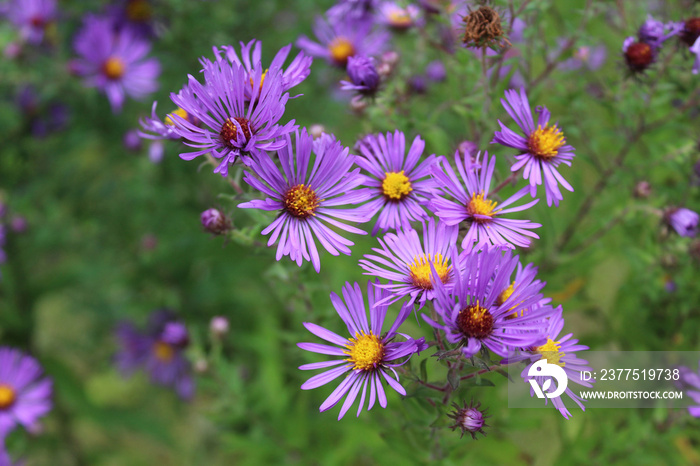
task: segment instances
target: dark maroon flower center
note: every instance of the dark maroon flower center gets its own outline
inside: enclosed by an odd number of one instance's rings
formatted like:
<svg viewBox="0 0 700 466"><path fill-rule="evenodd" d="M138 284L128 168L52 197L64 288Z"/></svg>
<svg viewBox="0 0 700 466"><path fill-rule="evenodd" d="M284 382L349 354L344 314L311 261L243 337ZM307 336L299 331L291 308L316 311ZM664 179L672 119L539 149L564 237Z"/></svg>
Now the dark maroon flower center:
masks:
<svg viewBox="0 0 700 466"><path fill-rule="evenodd" d="M625 54L626 61L632 70L641 71L647 68L652 62L654 58L652 47L648 44L644 42L635 42L629 46Z"/></svg>
<svg viewBox="0 0 700 466"><path fill-rule="evenodd" d="M682 41L688 46L691 47L700 35L700 17L694 17L686 20L684 24L684 28L679 36Z"/></svg>
<svg viewBox="0 0 700 466"><path fill-rule="evenodd" d="M483 339L491 335L493 328L494 320L492 315L488 309L481 307L478 303L469 306L461 310L457 316L456 323L459 329L466 337L471 338Z"/></svg>
<svg viewBox="0 0 700 466"><path fill-rule="evenodd" d="M228 118L222 126L220 133L221 140L227 147L232 148L234 147L231 142L232 141L238 142L237 138L238 132L236 125ZM253 131L249 121L246 118L232 117L240 126L246 141L250 139Z"/></svg>

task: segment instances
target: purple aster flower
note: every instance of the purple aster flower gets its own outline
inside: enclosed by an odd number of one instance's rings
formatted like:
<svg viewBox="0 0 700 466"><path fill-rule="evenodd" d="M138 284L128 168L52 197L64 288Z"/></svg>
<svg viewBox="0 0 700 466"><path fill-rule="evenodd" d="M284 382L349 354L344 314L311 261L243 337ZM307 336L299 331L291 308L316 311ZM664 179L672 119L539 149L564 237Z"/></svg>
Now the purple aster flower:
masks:
<svg viewBox="0 0 700 466"><path fill-rule="evenodd" d="M345 376L337 387L320 407L321 413L335 406L343 397L347 396L340 410L338 421L342 418L353 404L361 390L357 417L363 409L368 387L369 391L368 411L372 408L377 399L382 408L388 406L383 381L400 394L406 396L406 391L398 381L398 375L394 368L403 365L414 354L428 348L424 338L416 340L397 332L398 328L406 319L411 312L411 305L407 303L403 305L395 321L387 332L383 334L383 327L387 312L388 305L380 303L386 299L386 292L368 282L367 291L370 317L368 321L361 287L356 283L352 286L347 281L343 289L343 300L336 293L331 293L331 300L338 314L347 326L350 337L345 338L313 323L303 323L310 333L336 346L316 343L297 343L298 347L311 352L342 357L339 359L302 365L298 369L307 370L332 368L307 380L301 387L304 390L314 389L327 384L341 376ZM406 341L394 341L400 334Z"/></svg>
<svg viewBox="0 0 700 466"><path fill-rule="evenodd" d="M404 133L397 130L393 133L366 136L359 146L361 155L355 162L369 175L366 184L372 192L372 198L366 206L370 216L380 213L371 235L376 235L379 230L383 232L403 226L410 226L410 222L428 217L422 206L426 204L435 190L435 184L429 177L431 167L436 163L434 154L420 162L426 143L417 135L407 153Z"/></svg>
<svg viewBox="0 0 700 466"><path fill-rule="evenodd" d="M50 378L43 376L43 371L37 360L15 349L7 347L0 347L0 445L4 444L4 438L19 424L29 430L37 421L51 410L52 382Z"/></svg>
<svg viewBox="0 0 700 466"><path fill-rule="evenodd" d="M406 30L414 26L420 25L422 21L420 17L421 10L418 6L410 4L404 7L399 5L395 2L391 1L382 1L378 7L377 16L380 23L397 30Z"/></svg>
<svg viewBox="0 0 700 466"><path fill-rule="evenodd" d="M264 200L255 200L239 204L239 208L255 208L279 213L276 219L262 231L263 236L271 233L268 246L278 242L276 257L277 261L287 255L300 266L305 261L311 261L316 271L320 272L320 260L315 239L332 255L350 254L349 246L355 244L334 231L333 227L355 234L367 234L363 231L344 222L366 222L368 218L365 208L335 208L363 203L370 198L368 189L354 189L366 182L359 169L352 168L356 158L333 137L325 134L315 141L303 128L302 133L296 132L296 151L292 147L291 137L287 136L283 139L284 145L278 152L281 167L281 171L267 154L246 161L255 175L246 171L244 181L268 197ZM312 149L316 157L310 168Z"/></svg>
<svg viewBox="0 0 700 466"><path fill-rule="evenodd" d="M573 334L561 335L564 325L561 306L558 306L554 313L549 317L546 342L542 345L531 347L532 355L528 357L532 363L545 358L548 364L556 364L564 369L569 381L585 387L592 387L591 383L583 380L581 376L581 371L592 371L587 361L577 357L575 353L579 351L589 350L589 346L579 345L577 339L571 339ZM563 401L561 396L551 399L554 407L567 419L571 416ZM584 400L577 396L568 386L564 393L578 405L585 412ZM530 364L522 371L521 375L526 381L530 379L528 373L532 364ZM546 377L534 377L538 384L542 387ZM531 388L530 393L532 397L535 391ZM545 397L545 405L550 400Z"/></svg>
<svg viewBox="0 0 700 466"><path fill-rule="evenodd" d="M347 71L350 81L341 81L342 86L341 90L351 90L363 95L374 95L379 87L380 81L380 77L375 65L374 58L361 56L352 56L348 58Z"/></svg>
<svg viewBox="0 0 700 466"><path fill-rule="evenodd" d="M365 270L364 275L374 275L391 281L387 284L375 285L389 290L392 294L385 299L394 302L409 295L411 304L417 299L421 307L434 297L434 278L439 278L448 290L453 286L455 266L460 267L451 251L456 244L458 231L456 227L449 226L440 222L436 225L433 218L429 218L427 224L423 224L423 240L422 245L418 232L410 227L405 227L394 233L387 234L378 240L382 248L371 248L378 255L367 254L359 261L359 265Z"/></svg>
<svg viewBox="0 0 700 466"><path fill-rule="evenodd" d="M96 87L106 94L115 113L119 112L127 95L139 100L158 89L157 79L160 73L160 64L156 58L145 58L150 49L150 43L137 35L130 29L126 28L118 33L113 32L112 21L107 18L101 18L89 15L85 19L83 28L76 36L74 44L75 51L82 57L73 63L75 72L85 77L85 84L90 87Z"/></svg>
<svg viewBox="0 0 700 466"><path fill-rule="evenodd" d="M476 439L476 434L479 433L486 435L483 428L489 426L485 423L485 419L491 416L485 415L485 410L480 409L481 404L479 403L474 404L473 402L469 404L465 403L461 408L457 403L452 402L452 405L455 409L455 411L447 415L455 421L455 425L450 426L453 431L458 428L462 431L460 437L461 439L465 433L469 433L475 441Z"/></svg>
<svg viewBox="0 0 700 466"><path fill-rule="evenodd" d="M377 0L340 0L326 12L326 16L331 20L336 20L346 18L351 18L361 20L370 20L376 7Z"/></svg>
<svg viewBox="0 0 700 466"><path fill-rule="evenodd" d="M153 141L150 145L148 151L148 157L151 162L157 164L161 162L164 156L164 146L162 141Z"/></svg>
<svg viewBox="0 0 700 466"><path fill-rule="evenodd" d="M685 389L685 393L698 405L688 407L688 411L690 415L697 418L700 417L700 371L694 372L690 369L686 367L680 367L679 369L680 379L679 380L681 388Z"/></svg>
<svg viewBox="0 0 700 466"><path fill-rule="evenodd" d="M502 104L508 113L515 121L524 133L524 137L509 129L499 120L502 131L496 132L492 143L496 143L522 151L523 153L515 156L517 162L510 168L514 173L524 167L523 177L530 180L530 192L533 197L536 195L537 187L544 180L547 204L558 206L559 202L563 197L559 189L558 183L569 191L573 192L571 185L559 174L557 167L562 163L570 166L574 155L574 148L566 143L564 135L556 123L549 127L550 113L546 107L538 106L535 111L538 115L537 127L533 120L528 99L522 87L519 95L514 89L505 91L506 100L501 99Z"/></svg>
<svg viewBox="0 0 700 466"><path fill-rule="evenodd" d="M293 46L289 44L278 51L271 63L266 69L281 69L282 91L286 92L306 79L310 73L310 67L313 59L302 52L299 52L286 69L282 68ZM249 97L253 90L253 78L256 76L258 68L262 68L261 56L262 42L255 40L251 40L248 44L240 43L241 49L241 56L239 57L234 47L229 45L222 46L221 51L216 47L212 48L217 60L221 60L222 52L231 63L235 63L243 67L248 73L251 85L248 89ZM262 79L266 79L266 71L263 69Z"/></svg>
<svg viewBox="0 0 700 466"><path fill-rule="evenodd" d="M142 147L142 141L137 129L130 129L124 134L123 139L123 144L127 150L131 151L136 152L140 151Z"/></svg>
<svg viewBox="0 0 700 466"><path fill-rule="evenodd" d="M509 207L527 194L529 188L525 187L500 204L488 197L496 161L495 155L489 159L486 152L478 169L473 169L470 155L464 155L464 161L455 153L455 162L461 181L457 176L446 159L441 159L432 170L432 174L445 197L434 196L428 207L447 225L457 225L464 221L469 221L469 229L462 243L462 249L481 248L489 244L496 246L506 246L510 248L517 246L528 247L531 243L527 237L540 238L531 230L542 226L528 220L503 218L503 215L528 209L537 203L539 198L524 205ZM453 200L446 199L451 196Z"/></svg>
<svg viewBox="0 0 700 466"><path fill-rule="evenodd" d="M651 45L642 41L638 41L633 37L627 37L623 43L622 52L623 50L624 57L629 69L634 73L638 73L645 70L655 62L657 50Z"/></svg>
<svg viewBox="0 0 700 466"><path fill-rule="evenodd" d="M113 23L115 31L120 31L126 28L130 28L134 33L147 38L151 38L155 36L155 31L152 19L153 13L153 9L149 0L122 0L116 5L110 9L113 19Z"/></svg>
<svg viewBox="0 0 700 466"><path fill-rule="evenodd" d="M315 34L320 43L314 42L305 36L301 36L295 44L311 56L323 58L337 67L345 68L349 57L357 55L374 56L382 51L389 38L387 33L382 31L371 32L373 25L372 19L360 19L349 16L327 20L321 17L316 18L313 28Z"/></svg>
<svg viewBox="0 0 700 466"><path fill-rule="evenodd" d="M518 256L513 257L510 249L503 254L500 248L488 247L480 252L473 252L463 255L464 271L455 270L454 286L450 289L435 280L435 309L442 323L438 323L426 315L421 315L430 325L444 332L449 344L460 344L462 353L468 358L479 352L483 346L503 357L519 348L545 344L546 325L542 321L552 312L551 306L543 306L535 309L535 305L543 298L540 291L545 284L535 279L536 269L530 268L527 275L521 278L521 283L504 302L499 299L503 290L507 288L511 276L518 262Z"/></svg>
<svg viewBox="0 0 700 466"><path fill-rule="evenodd" d="M700 216L695 212L686 208L672 208L667 210L664 217L667 223L674 228L680 236L693 237L697 235L698 231L698 225L700 220Z"/></svg>
<svg viewBox="0 0 700 466"><path fill-rule="evenodd" d="M194 384L191 374L191 365L184 355L184 351L188 338L187 331L182 324L172 321L171 313L155 311L150 318L149 327L146 332L141 332L129 322L120 323L115 332L120 346L120 350L115 357L115 363L120 371L124 376L129 376L138 369L144 369L150 376L152 383L173 388L182 399L189 400L194 394Z"/></svg>
<svg viewBox="0 0 700 466"><path fill-rule="evenodd" d="M209 153L222 161L213 172L227 176L229 165L233 164L242 153L258 156L264 151L280 150L286 142L283 136L296 129L293 119L283 126L277 124L283 115L289 94L283 94L280 68L268 70L264 82L262 78L262 70L259 66L253 81L252 97L248 98L247 93L251 82L247 70L236 63L227 63L224 59L213 63L203 58L205 85L190 75L185 91L171 95L171 100L188 115L187 119L175 113L170 115L178 134L185 139L185 144L198 150L179 154L185 160L191 160L201 155ZM189 120L190 116L201 122L200 126L192 124Z"/></svg>
<svg viewBox="0 0 700 466"><path fill-rule="evenodd" d="M657 50L666 40L677 35L682 31L682 27L679 27L677 23L668 23L666 24L654 19L651 15L648 15L647 20L643 23L638 32L639 41L647 43Z"/></svg>
<svg viewBox="0 0 700 466"><path fill-rule="evenodd" d="M700 71L700 36L695 42L689 49L691 53L695 54L695 58L694 63L692 70L692 74L698 74Z"/></svg>
<svg viewBox="0 0 700 466"><path fill-rule="evenodd" d="M425 73L428 78L429 79L435 82L441 82L445 80L447 76L446 70L444 64L439 60L434 60L427 65Z"/></svg>
<svg viewBox="0 0 700 466"><path fill-rule="evenodd" d="M19 29L21 37L27 42L35 45L42 42L46 28L57 19L57 15L56 0L11 0L8 5L7 14L8 19Z"/></svg>

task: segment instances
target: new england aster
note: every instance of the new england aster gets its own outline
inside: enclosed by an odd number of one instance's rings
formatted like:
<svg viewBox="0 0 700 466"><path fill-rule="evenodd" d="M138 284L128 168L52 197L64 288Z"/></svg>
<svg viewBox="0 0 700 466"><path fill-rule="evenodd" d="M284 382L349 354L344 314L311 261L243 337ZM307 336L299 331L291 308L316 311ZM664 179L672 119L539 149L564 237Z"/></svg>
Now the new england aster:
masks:
<svg viewBox="0 0 700 466"><path fill-rule="evenodd" d="M473 251L463 256L464 269L455 268L453 286L449 289L435 279L435 309L442 323L437 322L423 313L423 318L432 326L444 332L449 343L462 345L461 350L465 357L472 357L484 346L497 355L505 357L519 348L543 345L546 341L546 324L543 320L552 313L551 305L537 306L543 297L540 291L545 284L535 279L536 269L529 268L526 276L520 276L520 285L505 299L501 299L502 291L507 289L510 278L518 262L518 256L513 256L510 250L503 253L500 248L488 247L480 252Z"/></svg>
<svg viewBox="0 0 700 466"><path fill-rule="evenodd" d="M247 158L245 162L253 172L245 172L244 181L268 197L263 200L255 200L239 204L239 208L255 208L279 213L276 219L261 232L265 235L271 233L268 247L278 241L276 260L287 255L300 266L305 261L311 261L316 271L320 272L320 260L316 244L317 240L331 255L348 254L353 243L334 231L331 226L355 234L366 234L366 232L343 222L366 222L368 218L365 208L337 208L366 202L370 195L368 189L354 189L365 183L365 177L359 173L359 168L352 169L356 158L332 136L324 135L316 142L303 128L302 133L296 132L296 151L293 147L291 139L288 135L283 139L284 145L278 152L281 169L264 153L256 158ZM312 164L312 151L316 157Z"/></svg>
<svg viewBox="0 0 700 466"><path fill-rule="evenodd" d="M13 430L19 423L27 429L31 429L37 421L51 410L52 380L43 376L43 371L36 359L10 347L0 347L0 450L6 435Z"/></svg>
<svg viewBox="0 0 700 466"><path fill-rule="evenodd" d="M112 20L89 15L85 19L83 27L76 37L74 43L74 48L80 57L73 62L72 66L76 73L84 77L86 86L98 88L105 93L115 114L120 111L127 95L139 100L158 89L157 79L160 73L160 64L156 58L145 58L150 50L150 43L128 27L115 33Z"/></svg>
<svg viewBox="0 0 700 466"><path fill-rule="evenodd" d="M347 281L342 291L343 299L335 293L331 293L331 299L336 311L347 327L350 337L346 338L313 323L303 323L310 333L336 346L316 343L298 343L299 348L316 353L340 357L340 359L302 365L298 369L305 370L332 368L307 380L300 388L306 390L313 389L327 384L341 376L345 376L342 381L320 407L321 413L331 408L347 395L339 413L338 420L342 418L352 405L361 391L357 417L363 409L368 387L369 391L368 411L372 408L377 400L383 409L388 405L383 381L401 395L406 395L406 391L400 384L394 368L403 365L410 356L427 348L424 338L417 340L396 332L412 311L412 306L408 302L403 305L396 319L387 332L383 334L383 328L388 308L388 304L380 304L387 296L387 292L367 282L368 305L370 317L368 321L362 290L358 284L350 285ZM406 341L394 341L399 335Z"/></svg>
<svg viewBox="0 0 700 466"><path fill-rule="evenodd" d="M460 266L450 252L456 243L458 231L457 227L440 222L436 224L433 218L429 218L427 223L423 223L422 243L418 232L409 226L405 227L378 239L382 248L371 248L376 254L367 254L359 262L360 267L365 270L364 275L372 275L390 280L388 284L375 285L389 290L391 294L385 299L391 303L406 296L410 296L410 304L418 299L421 308L427 300L432 300L434 296L434 283L437 279L450 290L454 282L454 269Z"/></svg>
<svg viewBox="0 0 700 466"><path fill-rule="evenodd" d="M431 168L437 159L432 155L421 161L426 142L417 135L407 152L404 133L397 130L393 133L366 136L358 147L362 157L358 157L356 162L369 176L366 184L372 192L372 197L367 206L370 216L380 213L372 231L375 236L379 230L384 232L404 226L408 226L410 222L428 217L424 208L435 189L435 184L429 176Z"/></svg>
<svg viewBox="0 0 700 466"><path fill-rule="evenodd" d="M480 249L489 244L496 246L505 246L511 248L516 246L527 247L531 244L527 237L540 238L531 230L542 226L528 220L503 218L503 215L528 209L539 201L539 198L524 205L508 207L527 194L528 187L523 188L500 204L489 198L489 192L496 161L496 157L485 153L480 163L478 154L474 165L469 154L465 154L463 163L459 156L455 155L455 162L461 181L445 158L433 167L432 174L445 197L434 196L428 207L447 225L456 225L469 220L469 229L462 243L462 249ZM447 200L450 196L455 200Z"/></svg>
<svg viewBox="0 0 700 466"><path fill-rule="evenodd" d="M563 163L570 166L574 155L574 148L567 144L563 133L556 124L549 126L550 113L546 107L542 106L536 107L535 111L538 115L537 126L533 119L528 99L523 88L519 93L512 89L505 91L506 100L501 99L504 108L523 131L524 135L520 135L507 127L499 120L502 131L496 132L492 143L496 143L519 150L521 154L514 156L517 161L511 168L514 173L523 168L523 175L525 179L529 179L531 195L536 196L537 187L544 182L547 204L557 206L563 198L558 184L572 193L574 188L558 173L557 167Z"/></svg>
<svg viewBox="0 0 700 466"><path fill-rule="evenodd" d="M253 77L241 64L220 60L212 62L202 58L205 84L201 83L190 74L187 85L188 91L171 94L171 101L189 117L184 118L176 112L170 115L177 133L184 139L184 143L197 150L180 154L181 159L190 160L208 153L221 160L214 172L227 177L229 167L242 154L260 155L264 151L272 151L280 149L287 143L283 136L297 128L293 120L282 126L277 124L283 115L289 94L283 92L283 74L280 68L270 69L263 78L262 66L257 66ZM191 117L199 121L200 125L192 124Z"/></svg>

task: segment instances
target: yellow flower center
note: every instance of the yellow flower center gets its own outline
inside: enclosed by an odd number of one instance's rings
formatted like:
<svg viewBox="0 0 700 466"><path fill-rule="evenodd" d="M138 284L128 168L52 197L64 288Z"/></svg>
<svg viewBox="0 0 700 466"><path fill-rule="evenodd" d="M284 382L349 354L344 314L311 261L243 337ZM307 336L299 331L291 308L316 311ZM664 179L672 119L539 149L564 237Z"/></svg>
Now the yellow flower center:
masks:
<svg viewBox="0 0 700 466"><path fill-rule="evenodd" d="M6 409L12 406L16 399L16 394L13 388L6 384L0 384L0 410Z"/></svg>
<svg viewBox="0 0 700 466"><path fill-rule="evenodd" d="M384 345L379 338L370 331L369 335L363 332L355 334L355 338L349 338L346 347L349 350L343 352L350 357L346 360L354 364L353 370L371 370L376 368L382 362L384 355Z"/></svg>
<svg viewBox="0 0 700 466"><path fill-rule="evenodd" d="M167 116L166 117L164 121L166 125L174 126L174 122L170 115L175 115L179 116L184 119L188 119L188 114L184 109L178 108Z"/></svg>
<svg viewBox="0 0 700 466"><path fill-rule="evenodd" d="M431 280L432 273L430 264L432 263L442 283L445 283L448 279L451 268L448 264L448 260L440 254L436 254L434 258L429 254L425 255L414 257L414 261L409 265L410 273L410 277L414 285L425 290L431 290L433 287Z"/></svg>
<svg viewBox="0 0 700 466"><path fill-rule="evenodd" d="M285 194L283 201L284 209L293 216L295 217L304 219L314 215L316 210L323 199L318 198L314 190L302 184L291 187Z"/></svg>
<svg viewBox="0 0 700 466"><path fill-rule="evenodd" d="M412 23L412 18L405 9L398 8L391 11L388 15L389 23L394 27L401 28L405 28L410 27Z"/></svg>
<svg viewBox="0 0 700 466"><path fill-rule="evenodd" d="M413 190L409 178L405 175L403 170L399 172L386 172L384 180L382 182L382 189L385 197L391 200L401 200L410 194Z"/></svg>
<svg viewBox="0 0 700 466"><path fill-rule="evenodd" d="M560 148L564 145L566 141L562 131L555 125L543 128L539 124L537 128L530 136L528 142L528 146L531 152L537 156L544 159L549 159L557 155Z"/></svg>
<svg viewBox="0 0 700 466"><path fill-rule="evenodd" d="M500 209L494 212L495 207L497 206L497 202L485 198L483 192L473 195L466 208L467 212L470 216L479 215L493 217ZM489 221L487 219L477 218L472 219L477 222Z"/></svg>
<svg viewBox="0 0 700 466"><path fill-rule="evenodd" d="M128 18L132 21L137 22L143 22L148 21L151 17L151 9L149 4L147 0L130 0L126 7L126 14Z"/></svg>
<svg viewBox="0 0 700 466"><path fill-rule="evenodd" d="M466 337L471 338L483 339L491 335L493 328L494 320L492 315L488 309L480 306L478 300L477 302L461 310L458 315L456 321L457 325L460 330Z"/></svg>
<svg viewBox="0 0 700 466"><path fill-rule="evenodd" d="M533 351L542 355L544 359L546 359L549 364L555 364L564 367L566 362L560 362L561 357L565 356L565 353L560 352L560 345L556 342L548 338L546 344L535 348Z"/></svg>
<svg viewBox="0 0 700 466"><path fill-rule="evenodd" d="M262 86L263 86L266 75L269 70L270 69L265 69L261 76L260 87L260 91L262 90ZM255 87L253 77L253 73L251 73L251 77L249 78L251 87L253 88Z"/></svg>
<svg viewBox="0 0 700 466"><path fill-rule="evenodd" d="M172 346L162 341L157 341L153 346L152 350L155 356L159 361L164 362L169 362L174 356L174 351Z"/></svg>
<svg viewBox="0 0 700 466"><path fill-rule="evenodd" d="M112 56L107 59L102 66L102 70L104 74L108 79L112 80L116 80L121 78L125 74L126 66L120 58Z"/></svg>
<svg viewBox="0 0 700 466"><path fill-rule="evenodd" d="M345 66L349 57L355 55L355 50L353 45L347 38L340 36L342 37L337 37L332 40L328 48L330 52L332 58L335 63L339 65Z"/></svg>
<svg viewBox="0 0 700 466"><path fill-rule="evenodd" d="M495 303L499 306L501 305L513 294L514 290L515 281L513 281L507 288L500 293Z"/></svg>

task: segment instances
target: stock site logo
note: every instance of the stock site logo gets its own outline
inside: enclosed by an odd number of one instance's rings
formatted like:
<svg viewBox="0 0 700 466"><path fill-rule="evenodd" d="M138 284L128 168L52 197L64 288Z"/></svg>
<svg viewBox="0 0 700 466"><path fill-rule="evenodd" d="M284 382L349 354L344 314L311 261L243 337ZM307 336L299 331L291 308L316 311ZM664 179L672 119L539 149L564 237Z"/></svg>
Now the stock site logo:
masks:
<svg viewBox="0 0 700 466"><path fill-rule="evenodd" d="M568 378L563 368L558 365L548 363L547 359L542 359L532 364L528 371L529 382L534 392L538 398L545 398L545 396L550 399L557 398L565 392L568 384ZM552 379L556 379L556 390L549 392L552 384ZM546 378L540 387L535 377L539 377Z"/></svg>

